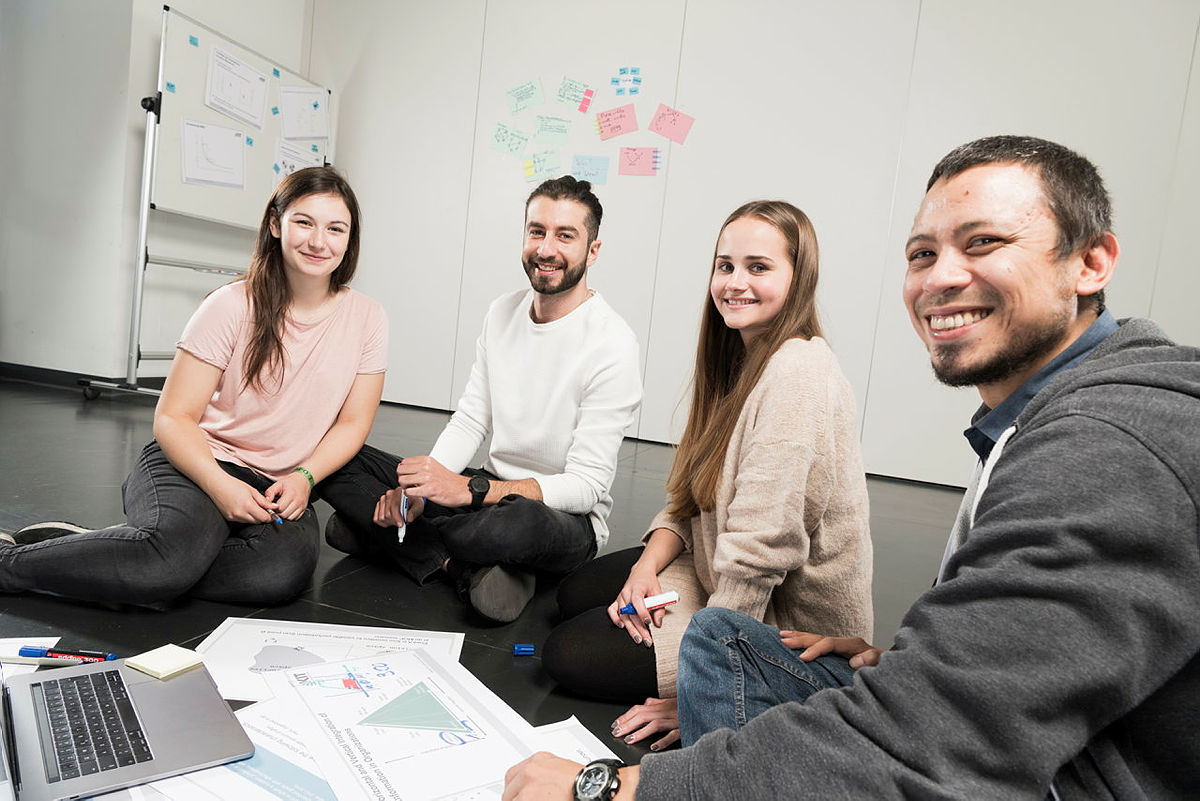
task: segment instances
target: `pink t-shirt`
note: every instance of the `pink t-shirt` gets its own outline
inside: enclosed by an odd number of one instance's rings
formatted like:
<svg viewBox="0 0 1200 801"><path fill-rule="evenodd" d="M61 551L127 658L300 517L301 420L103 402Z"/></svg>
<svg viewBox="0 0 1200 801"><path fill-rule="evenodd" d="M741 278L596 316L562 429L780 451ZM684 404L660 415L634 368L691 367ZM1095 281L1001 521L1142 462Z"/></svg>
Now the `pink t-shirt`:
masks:
<svg viewBox="0 0 1200 801"><path fill-rule="evenodd" d="M199 423L216 458L241 465L272 478L282 478L304 462L334 423L357 375L385 372L388 331L386 315L379 304L353 289L345 288L323 320L302 324L287 319L283 336L284 368L280 386L268 378L262 391L244 384L244 354L252 333L250 301L244 281L223 286L209 295L191 318L176 346L224 371Z"/></svg>

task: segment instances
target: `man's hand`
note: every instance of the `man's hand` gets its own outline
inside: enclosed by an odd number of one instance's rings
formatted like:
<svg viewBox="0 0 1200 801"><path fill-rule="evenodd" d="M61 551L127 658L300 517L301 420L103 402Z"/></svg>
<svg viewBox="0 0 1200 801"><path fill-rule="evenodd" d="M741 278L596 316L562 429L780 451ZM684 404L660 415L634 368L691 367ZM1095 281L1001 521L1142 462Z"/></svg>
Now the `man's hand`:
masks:
<svg viewBox="0 0 1200 801"><path fill-rule="evenodd" d="M857 669L866 666L876 665L883 650L870 645L860 638L845 638L829 637L803 632L785 630L780 632L783 644L794 650L805 649L798 656L802 661L810 662L820 656L831 654L848 659L850 667Z"/></svg>
<svg viewBox="0 0 1200 801"><path fill-rule="evenodd" d="M622 738L628 744L635 743L655 733L666 732L665 736L650 745L652 751L661 751L680 739L677 698L647 698L644 704L635 705L614 721L612 732L613 736Z"/></svg>
<svg viewBox="0 0 1200 801"><path fill-rule="evenodd" d="M583 766L546 752L539 752L509 769L505 776L505 789L502 797L503 801L571 801L574 796L574 780Z"/></svg>
<svg viewBox="0 0 1200 801"><path fill-rule="evenodd" d="M403 459L397 467L397 480L399 485L411 499L424 498L445 507L453 508L469 506L472 500L467 477L451 471L429 456L419 456Z"/></svg>
<svg viewBox="0 0 1200 801"><path fill-rule="evenodd" d="M376 525L387 527L400 525L401 499L405 493L403 489L398 488L389 491L380 497L373 514L373 521ZM410 523L423 512L425 501L421 497L414 498L410 497L405 524Z"/></svg>

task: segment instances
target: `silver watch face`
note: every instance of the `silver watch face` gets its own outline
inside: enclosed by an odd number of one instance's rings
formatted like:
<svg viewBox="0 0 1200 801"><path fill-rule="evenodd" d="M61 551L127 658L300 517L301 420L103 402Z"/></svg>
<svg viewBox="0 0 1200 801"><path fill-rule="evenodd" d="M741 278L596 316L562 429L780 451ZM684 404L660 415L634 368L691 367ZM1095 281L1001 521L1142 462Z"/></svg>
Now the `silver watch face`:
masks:
<svg viewBox="0 0 1200 801"><path fill-rule="evenodd" d="M601 793L609 785L609 768L604 765L593 765L586 768L579 776L576 781L576 794L578 799L590 799L599 798Z"/></svg>

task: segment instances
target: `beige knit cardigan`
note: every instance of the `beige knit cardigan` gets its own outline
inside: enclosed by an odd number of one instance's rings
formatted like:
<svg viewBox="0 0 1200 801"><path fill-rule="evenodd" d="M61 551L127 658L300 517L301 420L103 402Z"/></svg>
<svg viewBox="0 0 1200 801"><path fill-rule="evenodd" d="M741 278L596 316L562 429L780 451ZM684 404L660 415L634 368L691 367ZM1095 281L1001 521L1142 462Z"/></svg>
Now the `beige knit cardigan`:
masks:
<svg viewBox="0 0 1200 801"><path fill-rule="evenodd" d="M661 629L653 629L660 697L675 696L679 642L693 612L706 605L734 609L781 628L871 640L873 621L871 593L872 562L867 493L852 390L827 344L822 338L788 340L771 359L744 405L727 448L713 509L690 519L669 518L664 510L655 517L645 538L658 528L670 529L682 539L686 549L658 575L663 590L677 590L682 598L667 612Z"/></svg>

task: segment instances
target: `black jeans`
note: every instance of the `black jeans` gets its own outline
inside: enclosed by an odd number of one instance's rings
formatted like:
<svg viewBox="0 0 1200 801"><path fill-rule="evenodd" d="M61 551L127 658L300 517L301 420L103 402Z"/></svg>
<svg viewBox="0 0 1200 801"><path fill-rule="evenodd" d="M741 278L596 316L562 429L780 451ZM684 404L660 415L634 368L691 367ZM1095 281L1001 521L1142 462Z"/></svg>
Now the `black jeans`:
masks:
<svg viewBox="0 0 1200 801"><path fill-rule="evenodd" d="M506 496L496 505L477 510L444 507L428 502L422 515L407 525L404 543L397 543L397 527L380 527L373 522L374 509L381 495L397 487L396 470L400 458L367 445L347 464L321 482L318 488L322 498L334 507L346 531L346 537L326 537L329 544L340 551L395 565L419 583L427 582L448 558L471 565L502 564L559 574L569 572L593 557L596 550L595 534L588 517L552 509L543 503L517 495ZM463 474L499 478L483 470L466 469Z"/></svg>
<svg viewBox="0 0 1200 801"><path fill-rule="evenodd" d="M0 590L42 592L91 601L154 605L185 595L216 601L262 605L290 600L307 586L316 563L319 541L318 523L311 504L299 520L262 524L243 524L226 521L207 494L171 464L156 441L147 445L122 487L127 524L17 547L0 547ZM274 482L238 465L217 461L226 472L263 492Z"/></svg>
<svg viewBox="0 0 1200 801"><path fill-rule="evenodd" d="M630 570L645 549L639 546L607 554L584 565L563 580L558 589L558 605L563 622L551 631L542 649L542 666L555 681L577 695L620 703L636 704L658 695L657 668L654 648L635 644L625 629L613 626L606 610L615 600L628 579Z"/></svg>

